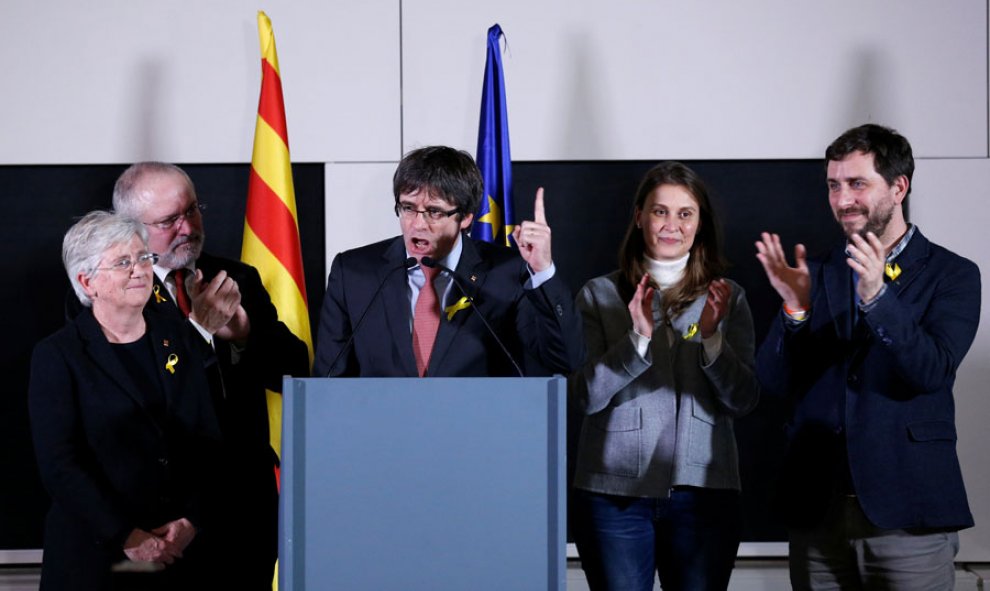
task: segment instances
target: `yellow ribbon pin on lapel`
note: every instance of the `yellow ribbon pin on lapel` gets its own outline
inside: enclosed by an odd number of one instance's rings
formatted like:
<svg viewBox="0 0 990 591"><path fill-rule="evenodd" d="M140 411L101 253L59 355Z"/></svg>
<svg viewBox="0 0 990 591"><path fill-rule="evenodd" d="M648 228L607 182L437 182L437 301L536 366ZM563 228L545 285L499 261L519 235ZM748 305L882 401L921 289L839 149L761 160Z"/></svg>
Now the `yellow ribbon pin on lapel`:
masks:
<svg viewBox="0 0 990 591"><path fill-rule="evenodd" d="M898 278L902 271L898 264L896 263L886 263L885 268L885 274L892 282Z"/></svg>
<svg viewBox="0 0 990 591"><path fill-rule="evenodd" d="M687 331L681 337L685 340L689 340L697 334L699 328L697 323L693 323L689 325Z"/></svg>
<svg viewBox="0 0 990 591"><path fill-rule="evenodd" d="M155 303L160 303L168 301L164 296L161 295L160 290L160 285L155 285L153 289L153 293L155 297Z"/></svg>
<svg viewBox="0 0 990 591"><path fill-rule="evenodd" d="M175 372L175 367L179 360L177 354L170 354L167 359L165 366L165 368L169 373L174 374Z"/></svg>
<svg viewBox="0 0 990 591"><path fill-rule="evenodd" d="M445 311L447 315L447 320L450 321L455 314L459 311L470 307L471 303L466 296L460 298L457 302L445 308Z"/></svg>

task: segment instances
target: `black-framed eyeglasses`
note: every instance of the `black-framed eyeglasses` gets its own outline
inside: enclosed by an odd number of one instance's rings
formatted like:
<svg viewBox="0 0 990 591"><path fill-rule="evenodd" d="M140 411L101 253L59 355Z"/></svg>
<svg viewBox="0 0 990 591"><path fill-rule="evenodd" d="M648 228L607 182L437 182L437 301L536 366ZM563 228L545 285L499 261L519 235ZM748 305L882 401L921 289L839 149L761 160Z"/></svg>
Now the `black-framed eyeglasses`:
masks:
<svg viewBox="0 0 990 591"><path fill-rule="evenodd" d="M407 204L399 203L395 205L395 212L397 216L403 219L411 221L415 219L417 215L422 214L428 223L438 222L456 214L460 213L460 209L456 209L446 211L436 208L428 208L424 210L417 210L414 206Z"/></svg>
<svg viewBox="0 0 990 591"><path fill-rule="evenodd" d="M146 267L157 263L159 256L154 253L145 253L140 255L135 259L128 257L123 257L113 262L107 267L97 267L95 270L115 271L130 272L134 266L142 266Z"/></svg>
<svg viewBox="0 0 990 591"><path fill-rule="evenodd" d="M205 204L197 203L191 206L183 212L158 221L144 223L144 225L151 226L163 231L167 231L176 227L180 220L190 220L203 213L207 208Z"/></svg>

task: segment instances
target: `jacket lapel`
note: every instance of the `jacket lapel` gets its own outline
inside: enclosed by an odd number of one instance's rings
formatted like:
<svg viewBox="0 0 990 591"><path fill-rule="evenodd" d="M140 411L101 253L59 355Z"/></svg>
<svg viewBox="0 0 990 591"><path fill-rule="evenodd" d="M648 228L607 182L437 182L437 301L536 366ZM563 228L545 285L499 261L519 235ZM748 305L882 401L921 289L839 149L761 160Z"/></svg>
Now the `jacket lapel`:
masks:
<svg viewBox="0 0 990 591"><path fill-rule="evenodd" d="M158 278L157 274L154 274L154 283L152 293L148 305L157 312L163 312L177 315L181 315L181 312L171 296L164 283Z"/></svg>
<svg viewBox="0 0 990 591"><path fill-rule="evenodd" d="M378 268L375 285L380 284L383 280L387 281L383 288L382 297L384 301L385 316L392 346L397 348L397 355L402 365L402 373L409 376L417 376L416 364L412 346L411 319L408 280L408 274L394 269L403 265L406 255L402 237L395 239L382 256L383 264Z"/></svg>
<svg viewBox="0 0 990 591"><path fill-rule="evenodd" d="M848 341L852 339L854 314L852 308L852 281L851 270L846 261L846 257L844 245L833 250L827 263L822 266L822 281L828 308L831 312L835 330L841 340Z"/></svg>
<svg viewBox="0 0 990 591"><path fill-rule="evenodd" d="M146 315L149 336L154 354L156 372L161 375L163 384L167 410L171 413L176 407L177 398L180 394L191 359L185 359L186 355L182 352L178 336L169 334L156 324L150 316Z"/></svg>
<svg viewBox="0 0 990 591"><path fill-rule="evenodd" d="M475 306L484 306L484 299L479 297L489 271L489 265L483 261L477 251L473 242L462 236L463 245L461 257L455 270L465 285L460 285L451 280L451 287L448 298L441 313L442 317L442 324L450 324L459 329L473 313ZM469 300L462 302L463 297ZM452 313L449 319L448 313Z"/></svg>
<svg viewBox="0 0 990 591"><path fill-rule="evenodd" d="M471 282L463 287L470 293L465 294L460 286L451 279L451 287L448 298L441 310L440 324L436 340L434 344L427 375L442 375L439 369L458 332L466 320L473 311L473 307L484 303L476 299L474 304L456 311L448 321L445 307L449 307L457 303L463 296L468 295L474 298L484 283L486 276L486 270L472 240L462 235L462 252L455 270L460 277Z"/></svg>
<svg viewBox="0 0 990 591"><path fill-rule="evenodd" d="M674 319L671 326L675 337L672 349L676 350L682 343L690 341L701 343L701 335L699 325L700 316L707 299L707 295L703 295L697 298Z"/></svg>
<svg viewBox="0 0 990 591"><path fill-rule="evenodd" d="M130 374L121 363L119 357L112 350L109 342L103 333L90 308L86 308L77 320L80 333L85 343L85 349L87 353L93 360L95 365L113 382L118 386L120 391L135 403L156 427L161 432L161 428L147 405L147 398L142 394L143 390L139 384L135 384Z"/></svg>
<svg viewBox="0 0 990 591"><path fill-rule="evenodd" d="M895 294L899 294L917 278L921 276L927 265L931 252L931 245L927 238L922 235L920 230L916 230L908 245L895 260L901 271L896 278L887 281L888 289L892 289Z"/></svg>

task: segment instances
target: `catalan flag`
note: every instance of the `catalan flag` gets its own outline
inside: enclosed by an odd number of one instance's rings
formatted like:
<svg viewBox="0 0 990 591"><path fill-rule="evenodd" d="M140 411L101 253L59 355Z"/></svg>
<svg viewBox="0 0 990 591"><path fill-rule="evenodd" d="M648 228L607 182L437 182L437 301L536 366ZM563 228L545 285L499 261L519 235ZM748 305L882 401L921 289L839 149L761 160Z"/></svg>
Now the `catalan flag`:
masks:
<svg viewBox="0 0 990 591"><path fill-rule="evenodd" d="M291 165L280 73L271 21L264 12L258 12L258 23L262 60L261 88L248 190L245 223L241 257L243 261L256 267L282 321L299 338L307 344L311 361L313 353ZM268 403L271 445L280 457L282 400L280 394L268 391Z"/></svg>
<svg viewBox="0 0 990 591"><path fill-rule="evenodd" d="M510 246L510 239L514 226L511 161L504 78L499 43L503 34L499 25L495 24L488 30L487 51L481 106L477 155L477 163L484 180L484 197L472 227L471 237Z"/></svg>

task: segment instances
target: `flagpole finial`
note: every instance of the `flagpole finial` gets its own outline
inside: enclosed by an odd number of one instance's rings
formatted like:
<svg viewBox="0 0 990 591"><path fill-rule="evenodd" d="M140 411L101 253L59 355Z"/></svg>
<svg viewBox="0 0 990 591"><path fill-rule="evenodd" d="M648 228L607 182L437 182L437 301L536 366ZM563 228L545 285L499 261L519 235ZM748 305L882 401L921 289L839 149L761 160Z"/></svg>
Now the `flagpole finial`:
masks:
<svg viewBox="0 0 990 591"><path fill-rule="evenodd" d="M266 30L270 33L272 29L271 20L264 11L259 10L257 16L259 32L268 29Z"/></svg>
<svg viewBox="0 0 990 591"><path fill-rule="evenodd" d="M273 29L271 21L265 12L258 10L258 24L259 42L261 51L262 59L268 61L276 72L280 72L276 50Z"/></svg>

